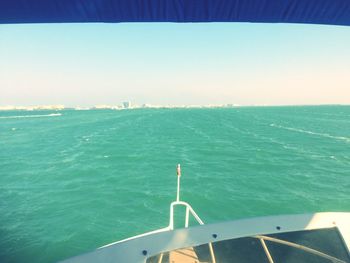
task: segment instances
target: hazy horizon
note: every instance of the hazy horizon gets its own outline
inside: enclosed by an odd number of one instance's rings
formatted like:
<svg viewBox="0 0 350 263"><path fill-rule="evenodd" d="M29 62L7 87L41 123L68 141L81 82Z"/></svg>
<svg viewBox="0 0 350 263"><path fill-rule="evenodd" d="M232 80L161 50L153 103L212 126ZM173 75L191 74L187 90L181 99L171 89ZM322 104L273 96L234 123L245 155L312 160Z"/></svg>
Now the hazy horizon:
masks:
<svg viewBox="0 0 350 263"><path fill-rule="evenodd" d="M195 24L154 23L96 24L82 24L0 25L0 106L12 105L17 106L48 105L62 104L68 107L91 107L95 105L119 105L124 101L130 101L134 104L179 105L236 104L245 106L252 105L301 105L350 104L350 51L350 27L337 26L284 24L221 23Z"/></svg>
<svg viewBox="0 0 350 263"><path fill-rule="evenodd" d="M150 107L148 108L157 107L175 107L173 108L180 107L226 107L230 106L235 107L273 107L294 106L350 106L350 103L339 103L329 104L325 103L321 104L266 104L237 104L229 103L223 104L225 103L211 104L151 104L144 103L140 104L134 104L129 108L138 107ZM54 110L55 105L57 107L62 106L66 109L92 109L100 106L103 110L102 106L110 107L119 106L123 107L122 103L117 103L115 104L99 104L82 106L80 105L75 105L53 104L39 104L33 105L35 104L21 105L0 105L0 110L4 110L4 108L8 107L12 107L20 110L23 106L23 108L29 108L27 109L33 108L38 109L38 107L47 107L52 106Z"/></svg>

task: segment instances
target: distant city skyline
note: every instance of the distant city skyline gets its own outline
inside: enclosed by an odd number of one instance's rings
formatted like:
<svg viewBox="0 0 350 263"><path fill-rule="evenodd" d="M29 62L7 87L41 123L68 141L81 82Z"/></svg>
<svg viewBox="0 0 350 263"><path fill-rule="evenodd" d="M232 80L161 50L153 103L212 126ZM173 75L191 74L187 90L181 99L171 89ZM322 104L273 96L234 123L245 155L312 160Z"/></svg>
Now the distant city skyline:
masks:
<svg viewBox="0 0 350 263"><path fill-rule="evenodd" d="M350 28L339 26L270 24L228 23L189 24L155 23L95 24L80 24L0 25L0 106L12 105L17 106L48 105L62 104L68 107L91 107L95 105L117 105L129 100L133 104L182 105L236 104L243 105L297 105L320 104L350 104Z"/></svg>

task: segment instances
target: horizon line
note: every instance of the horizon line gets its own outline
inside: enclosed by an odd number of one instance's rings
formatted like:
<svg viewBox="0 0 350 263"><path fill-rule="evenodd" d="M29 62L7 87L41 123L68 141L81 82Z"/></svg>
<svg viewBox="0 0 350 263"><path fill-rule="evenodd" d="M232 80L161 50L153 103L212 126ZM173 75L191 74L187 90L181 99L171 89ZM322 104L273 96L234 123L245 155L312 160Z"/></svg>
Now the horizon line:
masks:
<svg viewBox="0 0 350 263"><path fill-rule="evenodd" d="M169 108L167 109L176 108L227 108L250 107L286 107L291 106L295 107L308 106L350 106L350 104L342 103L335 103L295 104L235 104L227 103L225 104L197 104L179 105L175 104L163 105L143 104L139 105L111 105L107 104L90 106L67 106L59 104L47 105L34 105L26 106L10 105L0 106L0 111L23 110L23 111L42 110L109 110L138 109L162 109Z"/></svg>

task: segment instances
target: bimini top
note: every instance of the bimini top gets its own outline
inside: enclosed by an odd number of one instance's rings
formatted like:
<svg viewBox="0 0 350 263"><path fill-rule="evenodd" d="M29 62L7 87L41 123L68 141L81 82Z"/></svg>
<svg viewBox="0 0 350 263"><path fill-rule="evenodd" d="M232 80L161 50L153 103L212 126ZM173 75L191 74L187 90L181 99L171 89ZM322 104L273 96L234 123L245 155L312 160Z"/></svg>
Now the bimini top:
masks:
<svg viewBox="0 0 350 263"><path fill-rule="evenodd" d="M350 25L350 0L345 0L0 0L0 23L4 24L17 23L56 23L79 22L252 22L285 23L327 24L338 25Z"/></svg>

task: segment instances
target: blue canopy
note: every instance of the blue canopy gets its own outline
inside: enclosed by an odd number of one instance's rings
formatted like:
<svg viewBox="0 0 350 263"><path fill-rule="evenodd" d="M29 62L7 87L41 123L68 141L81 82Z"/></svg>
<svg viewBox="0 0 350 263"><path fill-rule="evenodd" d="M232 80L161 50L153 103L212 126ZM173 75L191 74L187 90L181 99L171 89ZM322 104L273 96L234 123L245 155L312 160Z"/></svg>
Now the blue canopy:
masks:
<svg viewBox="0 0 350 263"><path fill-rule="evenodd" d="M350 0L0 0L0 23L50 23L73 22L257 22L280 23L300 23L346 25L350 25Z"/></svg>

